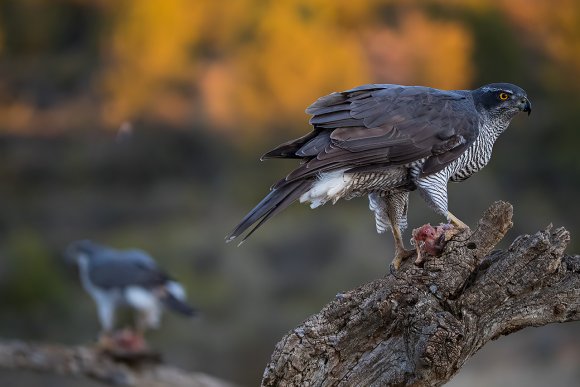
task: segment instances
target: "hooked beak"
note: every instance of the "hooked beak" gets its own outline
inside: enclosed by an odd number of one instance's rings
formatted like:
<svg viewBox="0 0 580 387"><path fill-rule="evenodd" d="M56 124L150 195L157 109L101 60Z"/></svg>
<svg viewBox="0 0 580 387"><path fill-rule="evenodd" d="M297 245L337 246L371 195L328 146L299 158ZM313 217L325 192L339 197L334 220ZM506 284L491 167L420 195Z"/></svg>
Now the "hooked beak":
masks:
<svg viewBox="0 0 580 387"><path fill-rule="evenodd" d="M526 98L528 97L524 97L519 101L518 105L521 111L523 112L527 112L529 117L529 115L531 114L532 107L531 109L531 102Z"/></svg>

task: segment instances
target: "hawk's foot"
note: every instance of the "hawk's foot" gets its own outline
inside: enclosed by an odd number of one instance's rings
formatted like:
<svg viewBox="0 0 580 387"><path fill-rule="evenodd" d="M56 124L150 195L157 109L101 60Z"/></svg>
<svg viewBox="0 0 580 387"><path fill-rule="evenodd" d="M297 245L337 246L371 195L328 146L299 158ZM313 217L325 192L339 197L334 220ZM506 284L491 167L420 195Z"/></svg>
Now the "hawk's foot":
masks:
<svg viewBox="0 0 580 387"><path fill-rule="evenodd" d="M398 248L397 250L396 248L396 253L394 258L390 266L391 272L398 270L402 262L407 259L415 255L415 250L409 250L402 248Z"/></svg>
<svg viewBox="0 0 580 387"><path fill-rule="evenodd" d="M418 245L416 249L417 255L416 259L414 263L417 266L422 266L423 263L425 259L424 254L422 254L421 249L422 248Z"/></svg>
<svg viewBox="0 0 580 387"><path fill-rule="evenodd" d="M123 329L115 335L115 340L118 347L123 350L130 352L140 352L148 350L147 344L145 340L143 332L139 330L136 331L131 329Z"/></svg>
<svg viewBox="0 0 580 387"><path fill-rule="evenodd" d="M143 335L140 333L130 329L124 329L119 331L106 333L101 334L98 341L97 346L98 349L104 352L116 354L125 353L136 353L148 351L148 347Z"/></svg>
<svg viewBox="0 0 580 387"><path fill-rule="evenodd" d="M103 332L99 335L98 340L96 346L99 350L104 351L104 352L114 350L116 346L115 345L115 340L111 332Z"/></svg>
<svg viewBox="0 0 580 387"><path fill-rule="evenodd" d="M456 233L461 230L468 229L469 229L469 226L467 225L450 212L447 213L447 218L450 223L459 229Z"/></svg>

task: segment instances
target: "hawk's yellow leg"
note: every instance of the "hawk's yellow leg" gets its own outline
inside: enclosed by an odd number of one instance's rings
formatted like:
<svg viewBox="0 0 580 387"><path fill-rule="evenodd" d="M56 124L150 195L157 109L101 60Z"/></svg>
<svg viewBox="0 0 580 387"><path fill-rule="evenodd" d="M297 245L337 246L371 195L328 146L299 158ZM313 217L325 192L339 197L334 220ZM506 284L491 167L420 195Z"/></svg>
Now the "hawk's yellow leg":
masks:
<svg viewBox="0 0 580 387"><path fill-rule="evenodd" d="M416 251L410 250L405 249L400 228L398 224L391 224L392 230L393 235L395 243L395 256L392 262L392 267L396 270L399 268L402 261L414 255Z"/></svg>

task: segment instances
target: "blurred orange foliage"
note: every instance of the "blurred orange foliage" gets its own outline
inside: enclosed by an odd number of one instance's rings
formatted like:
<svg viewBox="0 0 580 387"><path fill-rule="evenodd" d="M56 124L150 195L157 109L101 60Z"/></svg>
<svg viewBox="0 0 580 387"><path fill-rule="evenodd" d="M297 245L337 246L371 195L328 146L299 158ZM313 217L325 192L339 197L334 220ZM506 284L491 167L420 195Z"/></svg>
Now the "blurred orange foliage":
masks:
<svg viewBox="0 0 580 387"><path fill-rule="evenodd" d="M514 25L522 31L521 35L527 44L541 47L544 52L567 69L574 76L564 80L564 84L558 84L556 74L549 74L554 72L548 70L546 74L553 81L552 85L558 88L568 86L571 82L580 87L580 2L576 0L565 0L551 1L545 0L532 2L523 0L505 0L499 3L502 10Z"/></svg>
<svg viewBox="0 0 580 387"><path fill-rule="evenodd" d="M472 75L471 51L472 43L470 33L459 23L455 22L431 20L423 13L415 10L407 13L396 29L386 27L369 30L366 34L365 48L368 52L375 77L391 83L410 84L408 83L421 84L446 89L456 89L469 86Z"/></svg>
<svg viewBox="0 0 580 387"><path fill-rule="evenodd" d="M109 10L114 20L110 33L104 38L102 43L107 65L103 72L103 89L107 96L104 108L104 117L105 123L113 126L149 111L179 120L183 119L187 110L175 95L179 93L179 88L174 87L180 83L189 83L196 77L196 66L191 57L189 47L199 39L200 22L203 14L203 2L183 0L160 1L150 0L138 1L125 0L112 2ZM167 99L172 103L161 103L162 109L158 109L159 103Z"/></svg>
<svg viewBox="0 0 580 387"><path fill-rule="evenodd" d="M149 119L177 127L187 127L199 123L224 131L255 133L282 126L303 131L307 119L303 109L320 96L366 83L388 83L421 84L443 88L471 88L480 70L473 59L477 48L475 28L486 28L485 24L473 27L474 15L484 15L490 20L505 20L519 44L541 52L574 72L580 67L580 3L574 0L562 0L557 7L549 0L530 1L516 0L489 2L482 0L432 0L428 1L376 0L361 2L342 0L261 1L257 0L167 0L62 0L61 2L93 8L103 27L96 29L99 61L91 75L85 97L56 108L62 114L74 107L78 115L99 120L98 125L117 129L122 123L142 119ZM7 103L0 98L0 130L22 130L34 126L35 118L44 125L48 117L26 98ZM0 24L0 56L5 32ZM556 78L560 72L553 65L550 70ZM60 121L79 124L79 118Z"/></svg>
<svg viewBox="0 0 580 387"><path fill-rule="evenodd" d="M111 4L110 11L115 19L110 33L103 43L105 51L111 59L104 73L104 88L108 96L104 114L106 124L114 125L145 113L181 121L189 117L207 120L215 126L240 130L260 131L266 126L304 122L304 107L321 95L371 82L422 83L445 88L466 87L471 79L470 63L471 43L469 33L457 22L432 20L417 8L405 13L396 27L386 25L374 14L381 1L364 2L315 0L262 2L254 0L236 0L225 3L208 0L158 2L150 0L135 2L127 1ZM192 93L184 93L176 84L185 85ZM199 96L198 105L190 99L193 93Z"/></svg>

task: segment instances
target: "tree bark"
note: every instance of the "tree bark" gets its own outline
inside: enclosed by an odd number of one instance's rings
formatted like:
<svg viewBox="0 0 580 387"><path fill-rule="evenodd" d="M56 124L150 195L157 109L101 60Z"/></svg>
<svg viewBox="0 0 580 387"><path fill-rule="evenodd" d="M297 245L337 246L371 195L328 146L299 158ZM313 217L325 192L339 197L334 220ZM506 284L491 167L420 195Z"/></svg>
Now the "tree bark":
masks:
<svg viewBox="0 0 580 387"><path fill-rule="evenodd" d="M563 252L571 237L565 229L549 227L532 235L518 236L507 250L491 251L512 226L512 205L497 201L485 213L474 232L468 230L451 238L440 257L429 257L422 268L415 266L412 259L407 260L398 271L353 290L340 294L319 312L291 331L278 343L264 373L262 386L439 386L450 380L470 357L489 341L527 327L580 319L580 256L566 256Z"/></svg>
<svg viewBox="0 0 580 387"><path fill-rule="evenodd" d="M0 346L0 368L13 369L22 369L68 376L90 378L110 385L119 386L154 387L233 387L233 384L228 383L204 374L187 372L167 365L149 363L132 366L115 360L92 347L79 346L73 347L55 344L33 344L20 341L1 341Z"/></svg>

